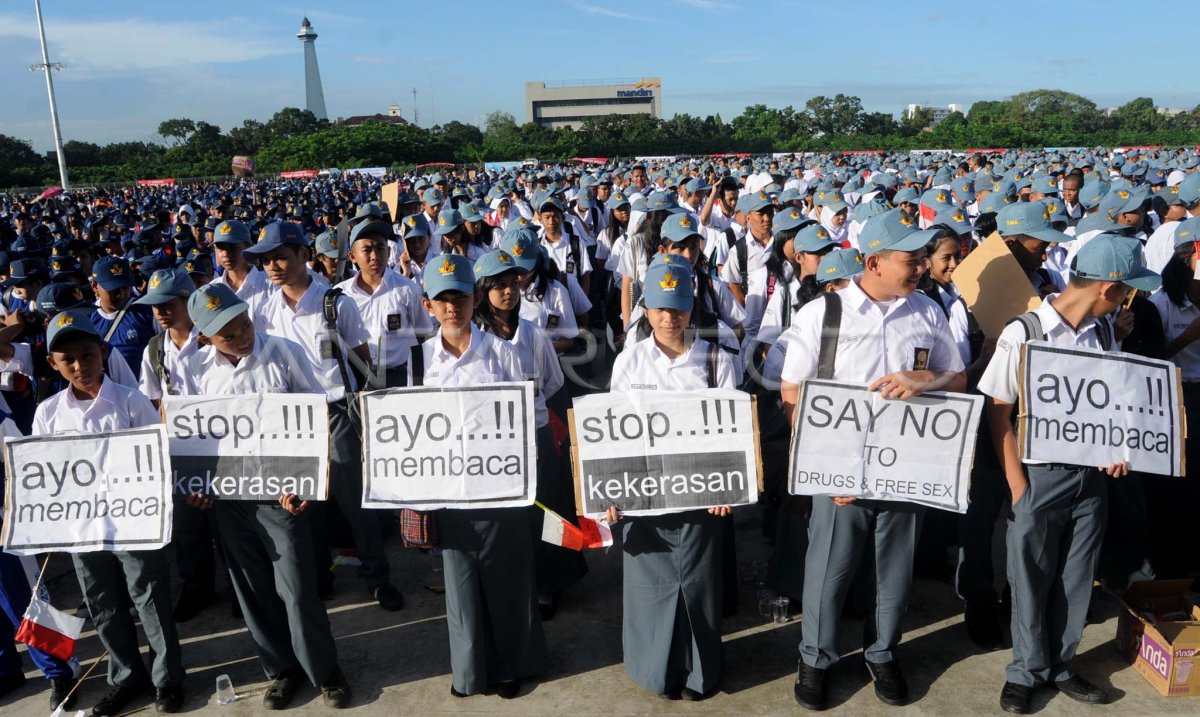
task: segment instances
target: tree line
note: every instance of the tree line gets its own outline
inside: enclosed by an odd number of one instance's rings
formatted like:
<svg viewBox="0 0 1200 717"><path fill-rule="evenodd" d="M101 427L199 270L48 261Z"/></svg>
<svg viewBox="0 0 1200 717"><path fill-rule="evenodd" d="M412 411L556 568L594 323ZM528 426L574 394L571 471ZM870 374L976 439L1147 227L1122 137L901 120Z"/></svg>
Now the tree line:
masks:
<svg viewBox="0 0 1200 717"><path fill-rule="evenodd" d="M1035 90L997 101L976 101L965 115L956 111L935 125L926 108L898 120L889 114L864 111L860 98L841 94L811 98L800 108L751 105L727 123L718 114L702 118L684 113L663 120L647 115L610 115L588 118L578 130L546 128L534 123L518 124L511 114L498 111L488 115L483 128L455 121L429 128L369 121L355 127L319 119L306 110L285 107L265 122L250 119L225 131L203 120L173 118L161 122L157 131L163 142L118 142L105 145L71 140L63 146L73 184L127 181L147 178L227 175L233 155L255 155L260 173L327 167L401 166L431 162L479 163L536 157L545 161L577 157L771 152L995 148L1034 148L1050 146L1200 145L1200 108L1171 115L1159 112L1152 98L1138 98L1107 112L1085 97L1058 90ZM55 153L37 154L26 141L0 134L0 187L49 185L58 182Z"/></svg>

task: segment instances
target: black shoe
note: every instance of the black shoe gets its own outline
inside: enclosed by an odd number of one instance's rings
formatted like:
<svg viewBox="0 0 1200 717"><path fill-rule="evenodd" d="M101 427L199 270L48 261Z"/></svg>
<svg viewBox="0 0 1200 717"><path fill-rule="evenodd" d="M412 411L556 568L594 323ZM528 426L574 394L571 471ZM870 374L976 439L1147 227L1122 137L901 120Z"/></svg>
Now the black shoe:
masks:
<svg viewBox="0 0 1200 717"><path fill-rule="evenodd" d="M977 602L968 602L964 614L964 619L970 639L979 647L986 650L996 650L1002 648L1003 640L999 617L999 608L997 603Z"/></svg>
<svg viewBox="0 0 1200 717"><path fill-rule="evenodd" d="M1027 686L1006 682L1002 690L1000 698L1000 705L1005 712L1024 715L1030 713L1033 688Z"/></svg>
<svg viewBox="0 0 1200 717"><path fill-rule="evenodd" d="M509 680L500 682L496 686L496 694L503 699L512 699L518 696L520 692L521 686L520 680Z"/></svg>
<svg viewBox="0 0 1200 717"><path fill-rule="evenodd" d="M372 595L382 609L389 611L400 611L404 606L404 600L399 590L389 583L378 587L372 591Z"/></svg>
<svg viewBox="0 0 1200 717"><path fill-rule="evenodd" d="M819 711L826 709L828 696L827 679L828 670L812 667L801 661L794 687L794 695L797 703L808 710Z"/></svg>
<svg viewBox="0 0 1200 717"><path fill-rule="evenodd" d="M670 689L663 693L656 695L662 699L670 701L676 701L682 698L681 689Z"/></svg>
<svg viewBox="0 0 1200 717"><path fill-rule="evenodd" d="M52 711L61 705L64 711L73 708L77 701L77 693L71 693L78 680L71 677L60 677L51 679L50 701Z"/></svg>
<svg viewBox="0 0 1200 717"><path fill-rule="evenodd" d="M149 690L149 684L138 684L115 687L98 702L92 709L92 717L105 717L118 715L123 712L125 707Z"/></svg>
<svg viewBox="0 0 1200 717"><path fill-rule="evenodd" d="M450 693L453 697L458 698L465 698L470 696L462 692L458 692L452 684L450 688Z"/></svg>
<svg viewBox="0 0 1200 717"><path fill-rule="evenodd" d="M181 594L174 610L174 619L176 623L183 623L191 620L201 613L213 600L213 595L209 593L198 592L185 589Z"/></svg>
<svg viewBox="0 0 1200 717"><path fill-rule="evenodd" d="M277 675L264 693L263 700L264 707L269 710L280 710L286 708L291 702L306 676L300 668L292 668Z"/></svg>
<svg viewBox="0 0 1200 717"><path fill-rule="evenodd" d="M908 702L909 692L906 681L901 671L897 660L881 663L866 662L868 670L873 680L876 695L883 703L895 706L902 706Z"/></svg>
<svg viewBox="0 0 1200 717"><path fill-rule="evenodd" d="M695 702L702 701L707 699L716 693L717 689L715 688L706 693L698 692L687 687L685 687L680 690L680 697L682 700Z"/></svg>
<svg viewBox="0 0 1200 717"><path fill-rule="evenodd" d="M17 672L11 674L0 676L0 697L1 697L21 688L26 683L26 676L21 672Z"/></svg>
<svg viewBox="0 0 1200 717"><path fill-rule="evenodd" d="M320 686L324 704L327 708L336 709L343 709L349 705L351 698L350 688L340 668L335 666L333 673L327 681Z"/></svg>
<svg viewBox="0 0 1200 717"><path fill-rule="evenodd" d="M156 689L155 710L159 713L173 713L177 712L182 708L184 700L184 692L181 684Z"/></svg>
<svg viewBox="0 0 1200 717"><path fill-rule="evenodd" d="M1077 701L1089 704L1106 704L1109 700L1108 693L1076 674L1066 680L1054 682L1055 688L1063 694Z"/></svg>

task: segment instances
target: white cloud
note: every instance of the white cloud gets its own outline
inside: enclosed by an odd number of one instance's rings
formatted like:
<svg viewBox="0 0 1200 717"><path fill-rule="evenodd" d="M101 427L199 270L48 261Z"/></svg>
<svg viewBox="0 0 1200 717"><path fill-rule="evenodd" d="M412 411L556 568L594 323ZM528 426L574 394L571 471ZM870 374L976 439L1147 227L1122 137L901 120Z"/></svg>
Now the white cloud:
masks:
<svg viewBox="0 0 1200 717"><path fill-rule="evenodd" d="M707 12L723 12L734 9L734 5L716 0L677 0L681 3L690 7Z"/></svg>
<svg viewBox="0 0 1200 717"><path fill-rule="evenodd" d="M590 15L608 17L608 18L635 21L650 21L650 18L645 17L610 9L605 7L580 3L574 3L574 7L580 11Z"/></svg>
<svg viewBox="0 0 1200 717"><path fill-rule="evenodd" d="M120 79L113 74L134 70L169 70L192 69L201 66L250 61L298 51L294 44L281 39L264 40L265 33L256 33L247 24L231 21L217 21L204 23L159 21L135 18L117 21L99 20L67 20L52 18L46 22L46 32L52 61L67 63L70 69L68 80ZM0 14L0 37L15 37L37 41L37 27L32 15Z"/></svg>

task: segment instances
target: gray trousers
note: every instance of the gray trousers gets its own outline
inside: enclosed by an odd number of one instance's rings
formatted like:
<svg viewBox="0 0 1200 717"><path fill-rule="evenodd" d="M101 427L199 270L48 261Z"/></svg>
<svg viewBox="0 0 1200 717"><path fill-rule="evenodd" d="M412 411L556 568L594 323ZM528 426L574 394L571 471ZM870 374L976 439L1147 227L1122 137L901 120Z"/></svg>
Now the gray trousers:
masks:
<svg viewBox="0 0 1200 717"><path fill-rule="evenodd" d="M71 554L75 570L99 639L108 653L108 682L115 686L131 686L147 682L148 678L141 656L136 628L125 598L127 593L136 608L152 654L152 667L149 679L158 688L181 685L184 678L180 645L171 605L169 569L164 550L142 551L105 551Z"/></svg>
<svg viewBox="0 0 1200 717"><path fill-rule="evenodd" d="M209 512L190 507L186 503L183 496L175 495L174 500L172 542L181 583L181 591L199 593L200 597L212 596L215 588L215 552L213 544L213 519Z"/></svg>
<svg viewBox="0 0 1200 717"><path fill-rule="evenodd" d="M1084 629L1106 521L1107 483L1095 468L1048 464L1027 466L1029 488L1012 508L1007 529L1008 577L1012 593L1012 618L1013 660L1006 670L1007 681L1029 687L1069 679L1072 675L1066 663L1074 657Z"/></svg>
<svg viewBox="0 0 1200 717"><path fill-rule="evenodd" d="M329 500L336 502L339 510L351 528L361 565L357 572L371 590L391 582L389 562L384 552L379 521L376 511L362 508L362 455L360 427L349 415L346 399L329 404L330 444ZM312 536L314 563L320 576L327 576L331 561L325 505L321 502L312 502L308 510Z"/></svg>
<svg viewBox="0 0 1200 717"><path fill-rule="evenodd" d="M957 595L968 603L996 603L995 572L993 557L993 539L998 518L1012 504L1004 473L996 466L977 462L972 471L967 512L959 518L959 557L955 578Z"/></svg>
<svg viewBox="0 0 1200 717"><path fill-rule="evenodd" d="M268 677L273 679L285 671L300 666L315 686L325 684L337 663L336 648L325 608L317 593L307 512L294 517L277 504L240 501L221 501L214 506L213 513L224 545L231 581L242 608L247 626Z"/></svg>
<svg viewBox="0 0 1200 717"><path fill-rule="evenodd" d="M874 556L875 607L866 616L863 639L865 660L875 664L895 660L894 650L900 640L912 579L913 558L925 509L921 506L898 502L861 500L839 508L828 496L813 497L808 549L805 560L801 656L805 664L824 670L837 662L840 656L837 639L840 616L860 563L869 550Z"/></svg>

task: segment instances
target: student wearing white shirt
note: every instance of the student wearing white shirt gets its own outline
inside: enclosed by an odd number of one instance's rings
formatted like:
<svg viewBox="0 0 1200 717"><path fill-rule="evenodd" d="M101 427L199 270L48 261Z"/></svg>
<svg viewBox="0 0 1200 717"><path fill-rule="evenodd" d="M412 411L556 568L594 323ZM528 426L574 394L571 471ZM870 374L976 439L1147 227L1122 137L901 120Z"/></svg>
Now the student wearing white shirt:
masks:
<svg viewBox="0 0 1200 717"><path fill-rule="evenodd" d="M871 219L863 229L864 273L839 292L826 294L804 306L795 316L782 375L781 397L790 420L794 418L800 383L812 377L867 384L886 399L903 399L934 390L962 391L965 387L962 362L948 334L945 316L936 304L915 290L924 268L925 237L916 235L916 220L897 208ZM909 691L896 657L912 576L912 563L924 508L911 503L818 496L813 501L804 579L801 660L794 690L797 703L810 710L823 710L827 700L827 670L840 659L837 636L841 613L863 551L874 545L875 606L864 629L864 655L879 698L889 704L905 704ZM841 309L836 338L823 330L826 311ZM834 350L821 351L824 342Z"/></svg>
<svg viewBox="0 0 1200 717"><path fill-rule="evenodd" d="M184 672L177 629L171 612L170 573L164 549L132 551L102 551L75 553L70 555L98 637L108 653L108 683L114 688L93 707L92 715L116 715L153 685L156 691L157 712L177 712L182 706ZM51 318L47 338L50 364L70 385L40 404L35 413L32 436L48 436L60 433L101 433L159 424L162 418L147 398L135 389L117 384L103 376L103 343L86 312L74 309ZM139 648L136 627L128 609L131 598L153 655L151 672L147 675Z"/></svg>
<svg viewBox="0 0 1200 717"><path fill-rule="evenodd" d="M623 254L628 250L628 230L631 214L631 202L624 193L616 192L610 195L607 205L609 213L605 227L597 237L598 247L603 247L606 257L604 268L609 274L610 279L604 304L605 308L605 320L613 337L620 337L625 329L620 316L621 298L621 284L622 280L620 269Z"/></svg>
<svg viewBox="0 0 1200 717"><path fill-rule="evenodd" d="M518 695L523 681L543 671L549 658L537 606L533 543L527 511L523 508L491 509L446 509L437 514L438 538L443 557L452 678L451 694L460 697L482 693L493 685L500 698L511 699ZM463 256L448 255L425 273L424 304L441 328L418 349L421 359L410 360L410 385L464 386L526 379L517 352L509 342L478 329L471 317L481 298L475 287L472 267Z"/></svg>
<svg viewBox="0 0 1200 717"><path fill-rule="evenodd" d="M1044 340L1054 344L1108 350L1114 347L1113 328L1107 317L1123 304L1130 288L1150 291L1160 285L1160 277L1143 266L1139 242L1112 234L1100 234L1076 254L1067 288L1060 294L1048 296L1035 311L1023 315L1004 328L978 389L987 396L986 417L998 458L1011 493L1012 508L1007 537L1008 574L1012 596L1013 661L1008 666L1000 700L1004 710L1023 715L1030 710L1033 690L1048 683L1070 698L1090 704L1103 704L1109 699L1105 691L1072 672L1070 664L1082 637L1104 531L1108 491L1100 471L1117 478L1129 473L1124 462L1102 467L1038 463L1022 464L1012 418L1019 397L1018 380L1021 345L1029 340Z"/></svg>
<svg viewBox="0 0 1200 717"><path fill-rule="evenodd" d="M234 290L237 296L249 304L253 313L259 311L273 289L264 272L249 263L243 255L243 250L252 243L249 230L242 222L235 220L227 220L219 223L214 232L214 251L216 263L222 268L222 273L212 281L224 284Z"/></svg>
<svg viewBox="0 0 1200 717"><path fill-rule="evenodd" d="M732 513L728 506L658 516L623 519L623 652L627 675L644 690L673 699L701 700L713 693L720 684L723 665L720 622L723 610L723 540L726 528L723 519ZM688 262L671 255L659 255L645 273L645 302L652 335L642 342L626 346L614 362L610 391L683 391L708 388L736 388L738 378L727 352L696 335L691 329L694 302L694 275ZM609 522L615 522L620 516L616 506L609 508Z"/></svg>
<svg viewBox="0 0 1200 717"><path fill-rule="evenodd" d="M537 501L569 520L574 513L575 500L565 448L556 441L547 402L563 387L564 377L551 340L544 330L519 315L522 291L519 282L520 269L511 256L500 250L484 255L475 265L476 288L482 299L473 317L476 324L485 331L507 341L516 349L524 377L535 383L538 470ZM556 613L558 595L567 587L581 580L587 572L587 565L581 552L549 544L541 539L541 527L546 513L536 506L529 509L536 568L539 609L543 620L550 620ZM559 428L566 428L559 415L552 417Z"/></svg>
<svg viewBox="0 0 1200 717"><path fill-rule="evenodd" d="M433 238L437 243L436 256L455 254L465 256L472 262L491 248L483 240L474 238L467 233L463 216L457 209L444 208L437 216L436 222L433 226Z"/></svg>
<svg viewBox="0 0 1200 717"><path fill-rule="evenodd" d="M423 270L429 258L430 240L430 229L422 214L418 213L404 218L401 222L403 229L402 250L396 260L396 271L405 277L419 284L422 280Z"/></svg>
<svg viewBox="0 0 1200 717"><path fill-rule="evenodd" d="M324 605L318 595L309 524L308 503L289 493L274 501L213 500L200 493L187 496L188 507L176 510L213 516L222 541L225 562L247 625L270 683L264 694L264 706L272 711L288 706L304 678L321 690L325 706L337 710L348 705L351 691L337 663L337 651ZM288 340L256 333L246 304L226 286L213 283L189 297L187 310L206 346L187 361L189 381L185 389L190 395L237 395L249 393L320 393L324 391L298 346Z"/></svg>
<svg viewBox="0 0 1200 717"><path fill-rule="evenodd" d="M813 295L817 291L815 275L822 258L838 247L824 227L812 220L806 219L800 209L788 208L777 213L773 221L774 235L771 251L763 268L751 273L746 298L747 322L746 347L755 347L760 370L766 351L790 324L793 312L799 308L795 303L802 289Z"/></svg>
<svg viewBox="0 0 1200 717"><path fill-rule="evenodd" d="M623 324L627 330L633 321L632 314L640 296L644 273L659 252L662 243L661 234L663 224L673 212L671 207L663 205L651 210L647 200L634 201L630 205L635 213L640 203L645 202L645 212L644 217L628 237L628 244L620 259L619 270L621 277L621 297L620 308ZM635 220L631 218L631 227Z"/></svg>
<svg viewBox="0 0 1200 717"><path fill-rule="evenodd" d="M419 285L388 267L390 225L387 221L369 220L356 225L350 235L349 259L358 269L357 275L339 284L338 288L356 303L371 337L369 344L373 364L377 373L382 372L384 379L382 385L389 387L403 386L407 376L407 364L413 347L432 331L432 322L421 304L421 291Z"/></svg>
<svg viewBox="0 0 1200 717"><path fill-rule="evenodd" d="M762 191L742 195L738 203L738 211L745 215L747 222L747 232L735 245L730 247L728 257L720 272L720 276L730 287L738 301L744 305L748 288L748 281L751 273L765 265L772 238L772 224L775 208L770 196Z"/></svg>
<svg viewBox="0 0 1200 717"><path fill-rule="evenodd" d="M258 244L244 252L261 258L266 273L277 288L253 321L268 333L290 339L301 346L325 392L329 407L331 441L330 494L351 527L361 563L358 573L381 608L391 611L403 608L403 598L391 582L390 567L384 553L377 514L361 507L362 486L361 429L349 403L360 386L351 356L370 371L371 361L367 343L370 337L354 301L315 279L306 267L310 244L299 226L285 222L268 223ZM328 594L332 588L323 506L316 505L312 519L316 559L322 592Z"/></svg>
<svg viewBox="0 0 1200 717"><path fill-rule="evenodd" d="M574 307L566 288L554 277L559 276L556 265L551 261L541 246L531 227L512 227L502 243L502 251L509 255L522 272L519 281L522 291L520 315L546 331L552 340L556 351L561 354L571 350L580 334L578 322L580 311Z"/></svg>
<svg viewBox="0 0 1200 717"><path fill-rule="evenodd" d="M539 235L551 258L563 274L576 276L585 296L589 293L592 265L586 249L585 240L564 220L565 212L557 197L552 194L534 198L541 227Z"/></svg>

